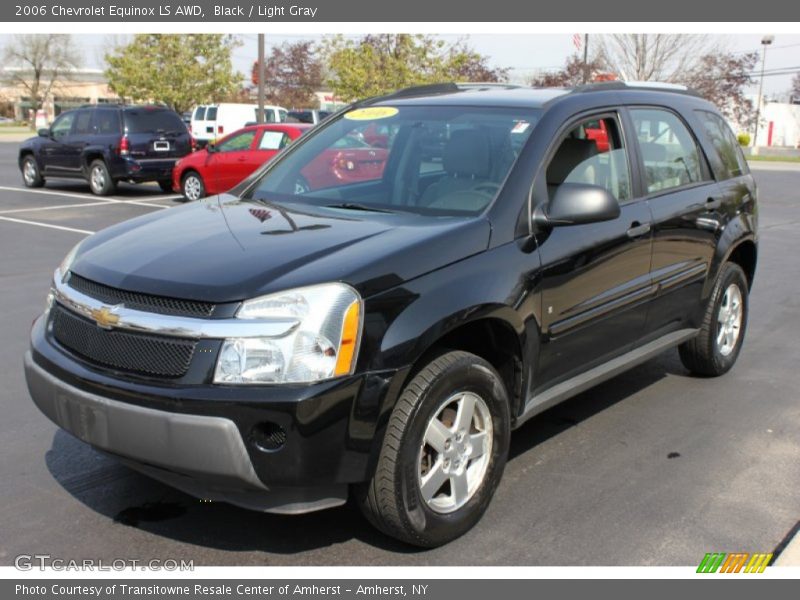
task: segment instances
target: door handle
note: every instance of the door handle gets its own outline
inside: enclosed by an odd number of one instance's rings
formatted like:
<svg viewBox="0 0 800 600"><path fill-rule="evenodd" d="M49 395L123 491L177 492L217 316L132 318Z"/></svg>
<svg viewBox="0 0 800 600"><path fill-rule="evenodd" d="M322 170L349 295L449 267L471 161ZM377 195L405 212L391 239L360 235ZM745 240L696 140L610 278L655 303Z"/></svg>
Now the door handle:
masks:
<svg viewBox="0 0 800 600"><path fill-rule="evenodd" d="M237 159L237 162L244 162L248 159L245 157L241 157Z"/></svg>
<svg viewBox="0 0 800 600"><path fill-rule="evenodd" d="M720 198L709 197L706 201L705 207L709 210L715 210L721 207L722 202Z"/></svg>
<svg viewBox="0 0 800 600"><path fill-rule="evenodd" d="M634 238L642 236L650 232L651 227L651 223L640 223L636 220L627 231L628 238Z"/></svg>

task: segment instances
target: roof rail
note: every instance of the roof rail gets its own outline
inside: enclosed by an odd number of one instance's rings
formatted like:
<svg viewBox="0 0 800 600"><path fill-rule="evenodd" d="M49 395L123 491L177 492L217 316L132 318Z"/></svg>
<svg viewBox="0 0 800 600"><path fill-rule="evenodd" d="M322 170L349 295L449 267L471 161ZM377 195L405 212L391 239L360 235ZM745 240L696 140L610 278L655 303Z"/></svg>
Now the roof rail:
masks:
<svg viewBox="0 0 800 600"><path fill-rule="evenodd" d="M640 90L660 91L690 95L700 97L700 94L695 90L683 85L671 83L651 81L612 81L592 83L576 86L572 88L570 93L584 93L601 91Z"/></svg>
<svg viewBox="0 0 800 600"><path fill-rule="evenodd" d="M414 86L401 89L381 97L382 99L389 98L394 98L411 97L416 96L453 93L459 91L459 87L454 83L449 82L445 83L438 83Z"/></svg>
<svg viewBox="0 0 800 600"><path fill-rule="evenodd" d="M457 88L462 90L473 89L508 89L506 90L524 88L530 87L517 84L498 82L458 82L456 84Z"/></svg>

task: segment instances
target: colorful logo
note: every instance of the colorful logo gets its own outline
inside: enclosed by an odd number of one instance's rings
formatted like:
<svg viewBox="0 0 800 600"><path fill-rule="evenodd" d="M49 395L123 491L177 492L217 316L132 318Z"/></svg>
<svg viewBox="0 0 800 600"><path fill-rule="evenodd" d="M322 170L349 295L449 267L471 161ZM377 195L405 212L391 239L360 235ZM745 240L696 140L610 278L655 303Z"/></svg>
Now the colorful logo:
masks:
<svg viewBox="0 0 800 600"><path fill-rule="evenodd" d="M773 553L707 553L697 568L697 573L763 573L773 557Z"/></svg>

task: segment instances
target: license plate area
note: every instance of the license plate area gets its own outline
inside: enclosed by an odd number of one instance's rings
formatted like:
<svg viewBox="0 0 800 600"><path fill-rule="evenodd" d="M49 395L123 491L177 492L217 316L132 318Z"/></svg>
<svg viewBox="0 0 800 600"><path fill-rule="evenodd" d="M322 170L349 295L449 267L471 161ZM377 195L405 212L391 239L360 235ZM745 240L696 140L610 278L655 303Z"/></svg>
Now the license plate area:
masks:
<svg viewBox="0 0 800 600"><path fill-rule="evenodd" d="M170 149L170 142L168 141L155 141L154 144L154 150L158 152L162 152L169 151Z"/></svg>

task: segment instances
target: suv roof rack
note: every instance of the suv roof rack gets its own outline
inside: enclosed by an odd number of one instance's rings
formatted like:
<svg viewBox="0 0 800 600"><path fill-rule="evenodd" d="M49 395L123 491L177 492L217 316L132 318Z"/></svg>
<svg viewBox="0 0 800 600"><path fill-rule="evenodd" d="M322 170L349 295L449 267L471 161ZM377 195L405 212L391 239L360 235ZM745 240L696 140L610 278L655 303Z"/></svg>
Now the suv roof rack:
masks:
<svg viewBox="0 0 800 600"><path fill-rule="evenodd" d="M690 95L699 97L701 95L695 90L683 85L671 83L651 81L610 81L593 83L576 86L571 89L570 93L584 93L601 91L638 90L660 91Z"/></svg>

